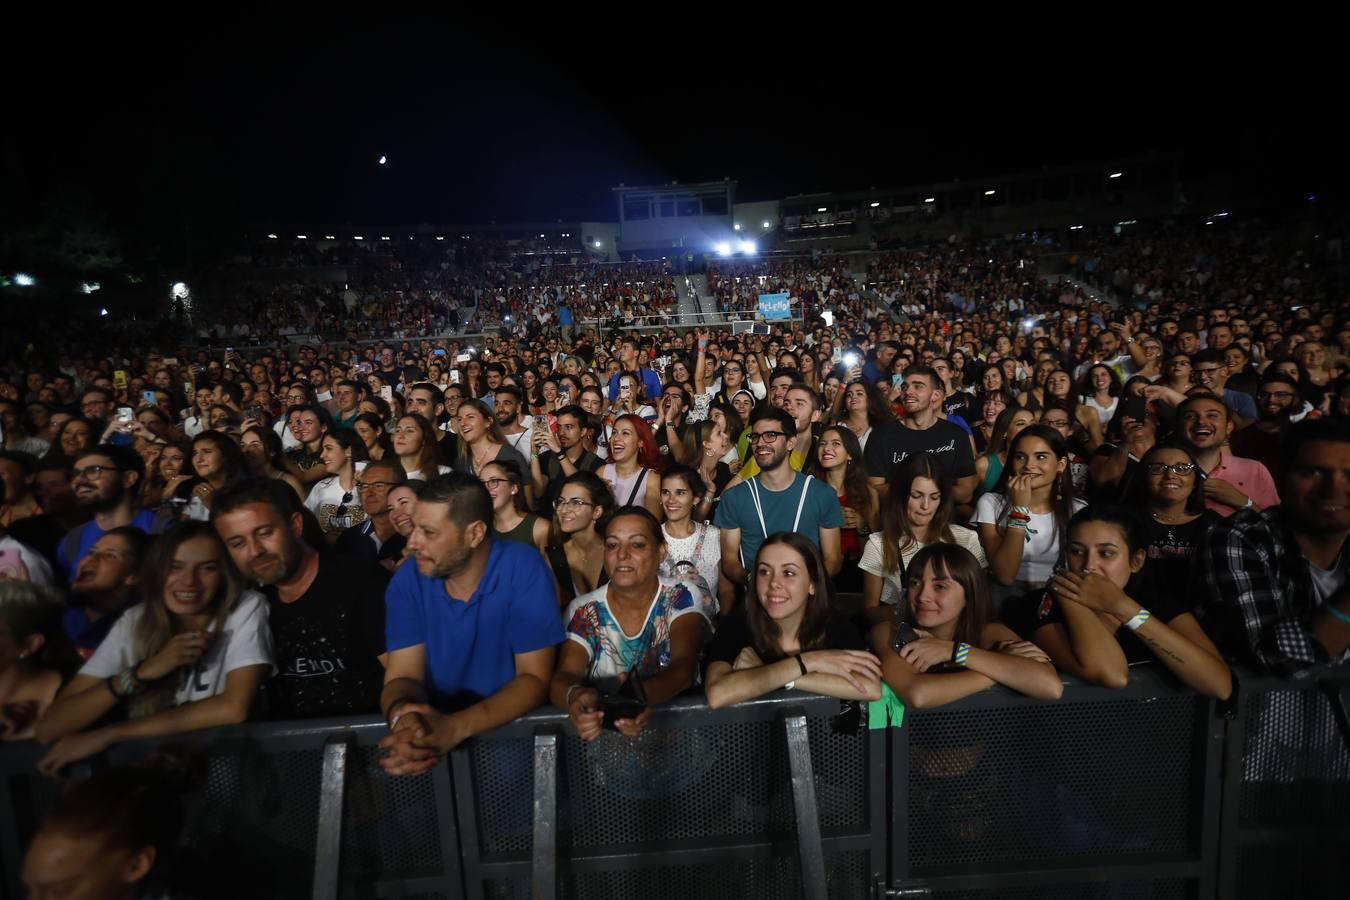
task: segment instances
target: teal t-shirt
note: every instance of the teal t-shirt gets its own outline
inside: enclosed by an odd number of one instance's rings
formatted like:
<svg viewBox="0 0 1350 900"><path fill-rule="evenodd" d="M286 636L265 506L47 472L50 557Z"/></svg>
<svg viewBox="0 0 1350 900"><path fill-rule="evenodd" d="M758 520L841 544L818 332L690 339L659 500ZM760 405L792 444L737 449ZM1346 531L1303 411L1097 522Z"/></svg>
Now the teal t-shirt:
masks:
<svg viewBox="0 0 1350 900"><path fill-rule="evenodd" d="M837 495L828 484L798 472L789 488L777 492L768 490L758 477L743 482L724 494L717 507L713 523L718 527L739 529L742 564L749 570L760 547L767 536L782 531L797 531L819 547L819 528L841 528L843 524L842 510ZM763 527L754 500L754 493L756 489L763 514ZM801 503L803 490L806 491L805 503ZM800 520L796 514L800 503L801 507Z"/></svg>

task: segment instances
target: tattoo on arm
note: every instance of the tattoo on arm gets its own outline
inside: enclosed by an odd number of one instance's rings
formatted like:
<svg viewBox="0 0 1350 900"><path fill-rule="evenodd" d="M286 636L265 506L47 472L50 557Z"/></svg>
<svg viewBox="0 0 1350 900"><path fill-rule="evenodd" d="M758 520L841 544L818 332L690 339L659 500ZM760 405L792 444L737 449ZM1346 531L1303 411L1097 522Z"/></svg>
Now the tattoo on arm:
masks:
<svg viewBox="0 0 1350 900"><path fill-rule="evenodd" d="M1142 639L1157 653L1168 657L1178 664L1182 665L1186 664L1185 660L1174 652L1163 647L1154 640L1141 635Z"/></svg>

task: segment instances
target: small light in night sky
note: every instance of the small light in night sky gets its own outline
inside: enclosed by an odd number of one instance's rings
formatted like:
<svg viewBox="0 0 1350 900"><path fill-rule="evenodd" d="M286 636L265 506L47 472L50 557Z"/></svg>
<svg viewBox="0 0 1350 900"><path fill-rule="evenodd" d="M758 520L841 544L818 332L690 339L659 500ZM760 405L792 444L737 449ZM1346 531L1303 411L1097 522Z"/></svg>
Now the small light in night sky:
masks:
<svg viewBox="0 0 1350 900"><path fill-rule="evenodd" d="M108 314L108 310L105 308L101 308L100 311L100 316L102 316L106 317Z"/></svg>
<svg viewBox="0 0 1350 900"><path fill-rule="evenodd" d="M924 202L927 203L935 203L937 198L933 197L927 197L929 198L925 198Z"/></svg>
<svg viewBox="0 0 1350 900"><path fill-rule="evenodd" d="M763 221L762 226L763 228L768 229L772 227L771 222L767 221Z"/></svg>
<svg viewBox="0 0 1350 900"><path fill-rule="evenodd" d="M387 161L387 156L381 155L378 160L378 165L386 165Z"/></svg>
<svg viewBox="0 0 1350 900"><path fill-rule="evenodd" d="M14 278L14 283L18 286L35 286L35 280L32 276L25 273L17 273Z"/></svg>
<svg viewBox="0 0 1350 900"><path fill-rule="evenodd" d="M992 190L986 190L984 193L985 196L991 196L995 195L996 191L991 189Z"/></svg>
<svg viewBox="0 0 1350 900"><path fill-rule="evenodd" d="M1107 176L1111 179L1117 179L1123 177L1124 172L1116 172L1112 173Z"/></svg>

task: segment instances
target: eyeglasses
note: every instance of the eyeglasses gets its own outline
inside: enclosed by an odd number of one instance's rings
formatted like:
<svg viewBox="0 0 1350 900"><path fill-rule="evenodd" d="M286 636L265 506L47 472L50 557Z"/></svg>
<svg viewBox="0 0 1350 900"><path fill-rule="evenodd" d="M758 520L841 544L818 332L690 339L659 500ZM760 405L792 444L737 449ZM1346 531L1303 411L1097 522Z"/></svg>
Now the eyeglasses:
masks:
<svg viewBox="0 0 1350 900"><path fill-rule="evenodd" d="M344 493L339 505L334 514L337 517L345 516L348 511L347 503L348 504L353 500L353 494L349 491Z"/></svg>
<svg viewBox="0 0 1350 900"><path fill-rule="evenodd" d="M1055 428L1062 428L1066 427L1070 424L1068 419L1058 419L1054 420L1042 420L1042 424Z"/></svg>
<svg viewBox="0 0 1350 900"><path fill-rule="evenodd" d="M379 481L364 483L357 483L355 486L356 491L359 493L372 490L386 490L395 486L395 483Z"/></svg>
<svg viewBox="0 0 1350 900"><path fill-rule="evenodd" d="M1294 392L1286 391L1259 391L1256 395L1256 399L1272 399L1283 400L1292 398L1296 396Z"/></svg>
<svg viewBox="0 0 1350 900"><path fill-rule="evenodd" d="M756 433L752 432L749 436L749 442L752 444L765 443L772 443L786 436L786 432L770 430Z"/></svg>
<svg viewBox="0 0 1350 900"><path fill-rule="evenodd" d="M1196 470L1196 464L1187 462L1169 465L1160 463L1151 463L1146 466L1146 470L1150 475L1159 476L1163 476L1170 472L1183 476L1190 475Z"/></svg>
<svg viewBox="0 0 1350 900"><path fill-rule="evenodd" d="M595 503L578 498L559 498L554 501L553 505L555 509L560 510L566 507L574 510L578 510L583 507L596 505Z"/></svg>
<svg viewBox="0 0 1350 900"><path fill-rule="evenodd" d="M124 470L122 468L114 466L93 465L82 468L72 470L72 480L77 480L83 478L87 478L91 480L97 480L106 472L119 472Z"/></svg>

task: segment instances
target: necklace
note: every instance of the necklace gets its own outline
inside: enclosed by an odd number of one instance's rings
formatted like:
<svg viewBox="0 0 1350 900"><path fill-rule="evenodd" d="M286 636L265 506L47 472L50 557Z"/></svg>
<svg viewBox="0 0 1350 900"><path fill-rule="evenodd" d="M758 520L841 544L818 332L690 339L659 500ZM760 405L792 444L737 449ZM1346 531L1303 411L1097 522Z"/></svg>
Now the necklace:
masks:
<svg viewBox="0 0 1350 900"><path fill-rule="evenodd" d="M1166 539L1169 544L1175 544L1173 527L1184 523L1180 522L1167 522L1156 512L1150 510L1150 514L1156 522L1167 527L1167 532Z"/></svg>

